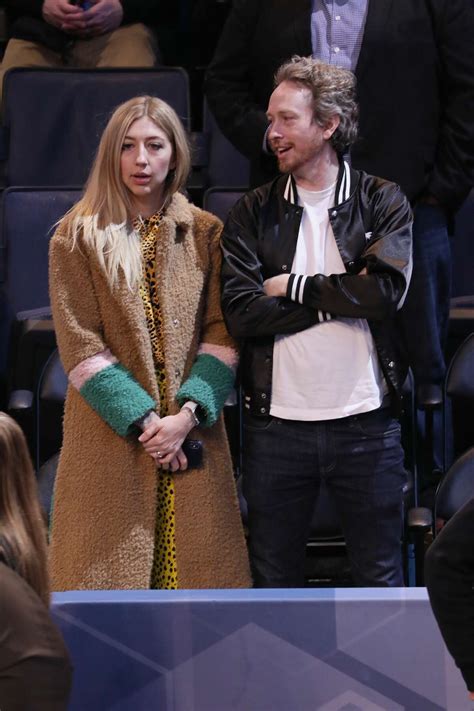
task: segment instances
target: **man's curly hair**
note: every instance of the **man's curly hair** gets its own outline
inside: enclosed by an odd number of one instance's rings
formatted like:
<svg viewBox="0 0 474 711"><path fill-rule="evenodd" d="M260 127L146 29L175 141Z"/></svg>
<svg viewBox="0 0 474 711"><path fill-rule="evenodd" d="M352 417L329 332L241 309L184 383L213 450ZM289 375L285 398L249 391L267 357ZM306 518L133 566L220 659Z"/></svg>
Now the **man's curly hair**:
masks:
<svg viewBox="0 0 474 711"><path fill-rule="evenodd" d="M291 59L282 65L276 72L274 82L275 88L285 81L292 82L309 89L312 95L314 119L321 127L325 127L332 116L337 115L340 121L339 125L329 140L334 148L338 153L344 152L357 138L358 122L358 108L355 98L355 77L352 72L311 58L294 55Z"/></svg>

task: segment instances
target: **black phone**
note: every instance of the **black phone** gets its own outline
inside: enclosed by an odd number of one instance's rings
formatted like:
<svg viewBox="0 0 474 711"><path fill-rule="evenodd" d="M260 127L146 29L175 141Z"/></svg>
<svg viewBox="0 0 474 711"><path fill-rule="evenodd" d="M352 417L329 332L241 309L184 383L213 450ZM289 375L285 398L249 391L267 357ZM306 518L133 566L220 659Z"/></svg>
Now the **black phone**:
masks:
<svg viewBox="0 0 474 711"><path fill-rule="evenodd" d="M188 468L200 468L203 463L203 444L201 440L185 439L182 445L182 449L188 461Z"/></svg>

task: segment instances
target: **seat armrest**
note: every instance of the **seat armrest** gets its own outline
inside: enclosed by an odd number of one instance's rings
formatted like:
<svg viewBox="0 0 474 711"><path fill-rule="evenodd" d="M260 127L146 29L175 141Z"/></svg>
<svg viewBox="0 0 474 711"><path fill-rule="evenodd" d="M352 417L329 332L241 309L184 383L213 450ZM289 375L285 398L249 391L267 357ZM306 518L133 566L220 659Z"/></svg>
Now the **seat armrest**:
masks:
<svg viewBox="0 0 474 711"><path fill-rule="evenodd" d="M424 507L415 507L408 510L406 524L409 531L416 532L426 532L432 529L433 519L433 515L431 509Z"/></svg>
<svg viewBox="0 0 474 711"><path fill-rule="evenodd" d="M440 409L443 403L443 392L442 385L426 383L417 386L416 391L416 399L418 408L426 411Z"/></svg>
<svg viewBox="0 0 474 711"><path fill-rule="evenodd" d="M11 392L9 399L8 406L8 412L23 410L31 410L33 405L33 391L24 389L18 389Z"/></svg>

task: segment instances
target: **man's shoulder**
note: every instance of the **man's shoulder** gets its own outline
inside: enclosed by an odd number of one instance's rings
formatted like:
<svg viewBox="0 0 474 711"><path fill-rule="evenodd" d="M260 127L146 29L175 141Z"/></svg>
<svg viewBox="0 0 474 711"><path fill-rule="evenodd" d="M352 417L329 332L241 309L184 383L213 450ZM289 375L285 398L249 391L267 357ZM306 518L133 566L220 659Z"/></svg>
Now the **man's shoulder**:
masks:
<svg viewBox="0 0 474 711"><path fill-rule="evenodd" d="M361 170L352 171L358 175L358 179L356 189L375 199L377 196L384 195L388 196L393 195L394 197L398 194L405 197L401 190L400 186L396 183L385 178L367 173Z"/></svg>

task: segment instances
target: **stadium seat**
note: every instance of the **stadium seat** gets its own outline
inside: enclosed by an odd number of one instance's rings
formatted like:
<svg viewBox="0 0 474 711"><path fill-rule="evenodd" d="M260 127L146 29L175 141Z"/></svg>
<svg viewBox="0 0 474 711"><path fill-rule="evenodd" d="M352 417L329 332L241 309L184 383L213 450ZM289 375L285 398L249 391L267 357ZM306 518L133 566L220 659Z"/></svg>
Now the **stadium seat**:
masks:
<svg viewBox="0 0 474 711"><path fill-rule="evenodd" d="M3 101L3 153L6 162L5 181L7 186L33 185L54 187L75 185L82 186L86 180L101 134L111 113L116 106L134 96L148 94L160 97L172 105L188 130L190 122L189 80L184 68L161 67L153 69L66 69L14 68L5 73Z"/></svg>
<svg viewBox="0 0 474 711"><path fill-rule="evenodd" d="M15 345L15 357L10 357L10 361L15 368L15 376L9 388L26 389L31 388L31 381L18 373L17 363L19 356L20 342L25 334L31 342L31 330L35 328L41 332L39 341L44 341L45 331L51 330L46 322L50 319L48 285L48 253L49 241L56 223L80 196L80 190L70 188L52 190L24 187L7 189L3 194L0 211L0 289L3 306L3 313L0 325L0 379L6 380L6 368L9 350ZM12 344L12 327L16 322L17 342Z"/></svg>
<svg viewBox="0 0 474 711"><path fill-rule="evenodd" d="M214 187L208 189L204 195L203 205L204 209L214 214L225 222L228 213L231 208L244 194L244 190L236 190L235 188L227 187Z"/></svg>

